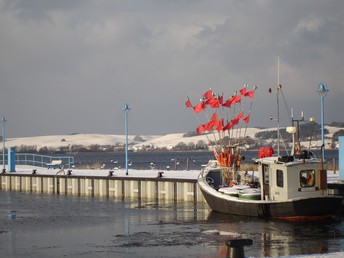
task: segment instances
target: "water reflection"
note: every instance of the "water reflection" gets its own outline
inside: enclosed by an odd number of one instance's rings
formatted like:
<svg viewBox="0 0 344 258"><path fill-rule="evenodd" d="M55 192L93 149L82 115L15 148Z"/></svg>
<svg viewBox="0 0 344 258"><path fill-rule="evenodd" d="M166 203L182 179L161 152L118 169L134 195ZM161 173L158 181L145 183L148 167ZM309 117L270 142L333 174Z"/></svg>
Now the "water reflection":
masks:
<svg viewBox="0 0 344 258"><path fill-rule="evenodd" d="M277 221L228 215L211 212L208 218L208 222L221 227L220 230L224 231L237 232L241 238L248 238L253 239L253 246L245 248L245 254L252 256L258 256L262 257L293 256L303 254L319 254L343 251L342 247L344 242L344 229L342 220L335 220L324 222L310 222L306 223Z"/></svg>
<svg viewBox="0 0 344 258"><path fill-rule="evenodd" d="M167 202L137 201L127 201L81 197L50 195L45 195L0 191L0 257L59 257L63 256L82 257L195 257L226 257L227 247L225 243L227 239L242 238L248 238L253 240L253 245L245 248L245 255L255 257L274 256L288 256L304 254L315 254L341 251L344 246L344 223L340 220L323 223L301 223L277 221L269 221L262 219L233 216L211 212L206 204L200 204L195 207L192 203ZM12 210L16 210L16 218L10 218L7 213Z"/></svg>

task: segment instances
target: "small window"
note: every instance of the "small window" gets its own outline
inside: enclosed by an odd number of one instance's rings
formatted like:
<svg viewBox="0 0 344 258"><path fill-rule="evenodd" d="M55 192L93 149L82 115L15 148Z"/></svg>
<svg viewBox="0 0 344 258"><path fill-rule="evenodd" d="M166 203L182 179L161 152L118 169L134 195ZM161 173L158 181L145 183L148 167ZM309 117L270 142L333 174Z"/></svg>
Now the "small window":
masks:
<svg viewBox="0 0 344 258"><path fill-rule="evenodd" d="M269 184L269 169L268 165L264 164L262 166L263 172L264 182L265 184Z"/></svg>
<svg viewBox="0 0 344 258"><path fill-rule="evenodd" d="M315 186L315 171L313 170L304 170L300 171L300 185L302 188L313 187Z"/></svg>
<svg viewBox="0 0 344 258"><path fill-rule="evenodd" d="M283 177L283 171L281 170L276 170L276 176L277 182L277 186L283 188L284 184Z"/></svg>

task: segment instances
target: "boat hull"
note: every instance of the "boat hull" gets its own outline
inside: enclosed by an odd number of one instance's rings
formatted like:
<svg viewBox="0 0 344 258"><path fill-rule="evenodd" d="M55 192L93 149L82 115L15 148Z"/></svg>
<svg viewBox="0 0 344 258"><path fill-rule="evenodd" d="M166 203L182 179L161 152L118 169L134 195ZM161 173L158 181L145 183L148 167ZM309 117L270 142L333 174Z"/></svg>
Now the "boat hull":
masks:
<svg viewBox="0 0 344 258"><path fill-rule="evenodd" d="M212 210L218 212L227 214L276 219L289 220L319 220L328 218L338 213L341 207L342 199L341 197L333 196L328 196L312 198L302 198L281 202L277 201L247 200L233 197L221 193L214 189L205 182L199 182L199 185L205 199Z"/></svg>

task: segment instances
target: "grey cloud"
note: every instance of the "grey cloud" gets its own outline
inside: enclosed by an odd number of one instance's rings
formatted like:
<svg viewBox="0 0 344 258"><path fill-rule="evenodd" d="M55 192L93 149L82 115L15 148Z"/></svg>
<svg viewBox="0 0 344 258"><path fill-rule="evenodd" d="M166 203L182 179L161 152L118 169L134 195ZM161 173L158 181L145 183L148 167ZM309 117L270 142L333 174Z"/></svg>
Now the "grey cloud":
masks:
<svg viewBox="0 0 344 258"><path fill-rule="evenodd" d="M195 104L203 92L210 87L229 96L245 83L258 86L251 126L270 126L269 118L276 101L267 93L267 89L277 84L277 57L280 56L280 79L290 106L297 110L306 110L309 115L319 116L319 100L316 91L319 82L326 81L331 89L326 99L326 122L344 120L344 116L333 111L344 107L341 100L344 58L343 47L343 21L342 13L344 2L340 1L170 1L147 0L143 1L23 1L2 1L0 5L2 14L0 18L0 76L1 80L0 113L8 117L8 135L19 136L80 132L91 133L123 133L123 104L128 103L132 108L130 115L130 132L134 134L160 134L193 130L198 124L192 113L183 106L188 95ZM55 121L49 121L49 117L55 117Z"/></svg>

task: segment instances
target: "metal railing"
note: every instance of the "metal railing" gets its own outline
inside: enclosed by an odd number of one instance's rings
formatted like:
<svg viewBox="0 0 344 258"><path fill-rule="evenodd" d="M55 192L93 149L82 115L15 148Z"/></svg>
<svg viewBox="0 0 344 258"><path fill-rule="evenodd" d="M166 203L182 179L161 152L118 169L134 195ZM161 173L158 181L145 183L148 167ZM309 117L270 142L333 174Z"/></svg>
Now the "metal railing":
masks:
<svg viewBox="0 0 344 258"><path fill-rule="evenodd" d="M71 167L74 163L74 157L72 156L53 156L43 155L28 153L16 153L15 156L16 157L15 162L16 165L30 165L35 166L46 167L54 160L62 160L62 165L67 168L71 168ZM7 155L5 155L5 161L7 165ZM3 164L2 157L0 157L0 163Z"/></svg>

